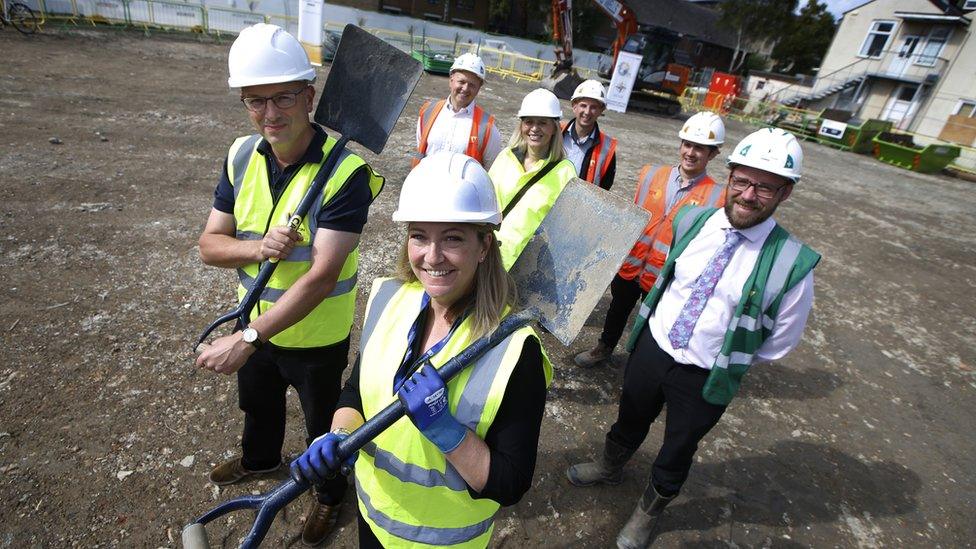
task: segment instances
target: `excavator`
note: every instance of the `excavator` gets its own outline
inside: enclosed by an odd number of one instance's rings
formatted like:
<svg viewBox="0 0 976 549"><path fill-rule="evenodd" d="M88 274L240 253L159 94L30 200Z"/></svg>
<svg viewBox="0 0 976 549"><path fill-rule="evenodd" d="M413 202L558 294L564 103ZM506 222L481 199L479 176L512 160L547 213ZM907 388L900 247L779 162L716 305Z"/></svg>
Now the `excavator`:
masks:
<svg viewBox="0 0 976 549"><path fill-rule="evenodd" d="M628 108L672 115L677 114L681 108L677 99L683 92L691 71L689 67L676 61L675 47L679 40L677 34L658 28L639 32L637 17L627 5L616 0L593 0L601 10L612 20L617 32L617 36L607 54L613 53L610 63L600 67L599 76L609 80L620 52L625 51L643 56L642 62ZM583 80L573 67L573 44L571 18L572 0L552 0L551 5L553 37L557 45L555 52L556 61L550 76L542 84L563 99L569 99L576 87Z"/></svg>

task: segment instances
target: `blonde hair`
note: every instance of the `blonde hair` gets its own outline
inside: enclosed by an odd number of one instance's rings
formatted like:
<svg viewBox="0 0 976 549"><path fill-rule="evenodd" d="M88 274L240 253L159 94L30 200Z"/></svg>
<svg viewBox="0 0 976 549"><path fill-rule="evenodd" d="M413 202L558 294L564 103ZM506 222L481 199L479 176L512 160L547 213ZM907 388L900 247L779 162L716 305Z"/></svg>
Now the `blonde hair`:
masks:
<svg viewBox="0 0 976 549"><path fill-rule="evenodd" d="M515 305L517 296L515 283L510 274L504 269L498 241L491 225L471 224L475 229L480 240L489 239L488 248L484 261L479 263L475 273L475 289L451 306L449 313L455 319L467 309L471 309L470 316L472 335L475 339L490 332L497 327L506 308ZM407 249L407 239L404 239L396 266L395 277L405 283L411 283L418 280L410 264Z"/></svg>
<svg viewBox="0 0 976 549"><path fill-rule="evenodd" d="M546 163L557 163L565 157L560 125L558 119L546 119L551 121L555 128L549 143L549 150L546 159ZM509 148L519 157L524 158L527 153L528 145L522 134L520 121L509 141Z"/></svg>

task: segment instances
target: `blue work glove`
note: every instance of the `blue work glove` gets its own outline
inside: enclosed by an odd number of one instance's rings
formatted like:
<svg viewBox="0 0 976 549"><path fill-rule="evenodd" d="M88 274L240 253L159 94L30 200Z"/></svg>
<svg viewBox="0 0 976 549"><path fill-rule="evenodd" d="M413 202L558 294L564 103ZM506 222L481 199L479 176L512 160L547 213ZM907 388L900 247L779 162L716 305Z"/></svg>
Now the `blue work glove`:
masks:
<svg viewBox="0 0 976 549"><path fill-rule="evenodd" d="M315 439L306 451L291 463L291 473L293 478L301 478L314 485L322 484L326 479L331 478L340 471L340 465L353 466L359 452L355 452L342 463L339 462L338 449L339 443L350 435L344 432L330 432Z"/></svg>
<svg viewBox="0 0 976 549"><path fill-rule="evenodd" d="M407 414L421 433L444 453L449 453L460 445L467 433L467 429L454 418L448 407L448 390L436 369L427 363L404 382L398 393L398 397L407 410Z"/></svg>

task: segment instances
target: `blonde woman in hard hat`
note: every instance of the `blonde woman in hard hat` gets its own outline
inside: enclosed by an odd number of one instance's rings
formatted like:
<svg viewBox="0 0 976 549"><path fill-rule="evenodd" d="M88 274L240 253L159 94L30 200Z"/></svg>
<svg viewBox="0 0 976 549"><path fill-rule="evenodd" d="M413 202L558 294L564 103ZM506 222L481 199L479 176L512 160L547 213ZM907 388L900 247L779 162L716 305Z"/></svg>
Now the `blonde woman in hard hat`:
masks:
<svg viewBox="0 0 976 549"><path fill-rule="evenodd" d="M708 176L707 166L718 154L725 137L724 123L719 115L706 111L697 113L688 119L677 134L679 140L678 163L674 165L646 165L640 170L634 202L652 214L640 239L635 243L610 285L612 299L608 308L600 338L591 349L577 354L574 359L577 365L584 368L596 367L609 361L635 306L651 289L664 263L672 238L672 225L675 214L685 205L722 206L726 196L725 185Z"/></svg>
<svg viewBox="0 0 976 549"><path fill-rule="evenodd" d="M674 241L657 282L643 303L626 348L631 352L624 376L617 418L607 435L604 454L594 462L575 464L566 473L573 485L620 484L624 465L645 440L652 423L666 407L664 438L653 465L645 491L616 540L621 549L645 548L652 540L662 511L678 494L688 476L699 443L717 423L739 389L742 378L753 364L781 359L799 344L813 301L813 270L821 256L791 235L771 217L779 205L789 198L801 175L803 154L797 139L787 131L764 128L742 139L729 157L728 199L723 208L688 205L680 210L674 221Z"/></svg>
<svg viewBox="0 0 976 549"><path fill-rule="evenodd" d="M463 154L440 152L425 158L406 178L393 220L404 224L404 240L395 278L375 280L367 308L357 361L340 398L330 433L318 440L292 466L292 471L315 483L340 469L336 447L347 435L396 399L404 403L409 417L400 419L352 457L359 504L359 547L487 547L498 507L515 504L531 486L547 389L553 370L533 329L521 328L445 385L437 369L479 337L495 329L513 305L514 283L503 267L494 229L502 219L491 183L481 165Z"/></svg>
<svg viewBox="0 0 976 549"><path fill-rule="evenodd" d="M575 167L565 156L560 135L561 108L558 98L548 90L536 89L525 96L518 112L520 123L510 139L509 147L503 150L489 172L503 215L503 222L496 234L500 242L503 261L507 270L512 266L568 182L577 175Z"/></svg>
<svg viewBox="0 0 976 549"><path fill-rule="evenodd" d="M600 82L592 79L583 82L575 89L571 101L574 119L562 125L562 139L565 152L581 178L602 188L608 190L612 187L615 178L617 140L601 131L597 120L606 109L606 90Z"/></svg>
<svg viewBox="0 0 976 549"><path fill-rule="evenodd" d="M201 259L208 265L236 269L239 277L238 295L241 299L253 283L263 260L281 260L253 313L248 329L215 340L196 360L197 366L227 375L237 374L239 405L244 414L241 455L215 466L209 478L216 485L232 484L279 468L286 423L286 391L293 386L300 400L309 442L328 430L348 358L349 337L355 306L359 236L366 222L368 208L385 183L359 156L349 153L338 164L322 190L323 204L316 216L306 216L297 232L286 225L337 140L308 120L314 104L315 71L299 41L278 26L258 24L242 30L229 51L229 87L239 88L242 107L257 133L236 139L230 147L207 224L199 240ZM325 539L334 525L346 487L345 478L317 482L302 534L303 542L314 545Z"/></svg>
<svg viewBox="0 0 976 549"><path fill-rule="evenodd" d="M489 112L474 102L485 81L486 75L485 67L480 57L472 53L466 53L456 58L450 70L449 83L450 92L448 98L437 101L425 101L419 112L416 136L417 148L413 162L414 167L425 156L441 150L463 153L479 162L488 169L503 147L494 118Z"/></svg>

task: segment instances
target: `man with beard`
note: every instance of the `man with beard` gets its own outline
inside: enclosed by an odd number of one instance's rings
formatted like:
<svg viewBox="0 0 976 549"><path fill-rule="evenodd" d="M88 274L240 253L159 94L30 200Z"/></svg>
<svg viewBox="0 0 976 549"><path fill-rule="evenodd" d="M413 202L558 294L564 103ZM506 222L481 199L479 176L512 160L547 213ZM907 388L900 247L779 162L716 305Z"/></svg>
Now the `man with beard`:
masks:
<svg viewBox="0 0 976 549"><path fill-rule="evenodd" d="M687 477L699 442L716 424L739 388L742 377L753 363L781 359L798 344L813 302L813 270L821 256L793 237L771 218L779 204L788 199L801 174L802 152L795 136L782 130L766 128L753 133L739 143L727 161L730 168L725 209L690 206L683 208L674 219L674 240L660 275L643 303L627 347L630 351L617 418L606 437L603 456L593 462L574 465L566 471L572 485L620 484L623 466L640 446L663 406L667 405L664 437L643 496L616 541L620 548L645 547L653 538L660 513L677 495Z"/></svg>

